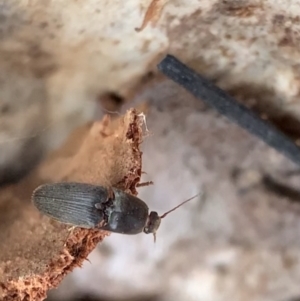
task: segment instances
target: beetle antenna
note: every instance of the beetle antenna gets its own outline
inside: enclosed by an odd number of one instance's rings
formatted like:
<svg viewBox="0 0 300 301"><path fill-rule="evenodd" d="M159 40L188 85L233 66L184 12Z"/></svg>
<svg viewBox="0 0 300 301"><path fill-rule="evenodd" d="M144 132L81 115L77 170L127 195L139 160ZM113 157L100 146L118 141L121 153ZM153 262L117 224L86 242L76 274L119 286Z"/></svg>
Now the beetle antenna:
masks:
<svg viewBox="0 0 300 301"><path fill-rule="evenodd" d="M165 217L170 213L174 211L186 203L190 201L200 195L202 193L199 193L194 196L186 200L172 209L166 212L162 215L161 214L160 218L164 218Z"/></svg>

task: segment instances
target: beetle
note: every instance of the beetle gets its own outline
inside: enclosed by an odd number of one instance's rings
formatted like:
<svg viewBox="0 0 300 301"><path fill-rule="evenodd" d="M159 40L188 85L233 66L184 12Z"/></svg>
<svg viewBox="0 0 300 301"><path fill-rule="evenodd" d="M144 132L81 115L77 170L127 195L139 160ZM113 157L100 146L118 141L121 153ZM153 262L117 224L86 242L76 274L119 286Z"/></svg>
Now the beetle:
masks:
<svg viewBox="0 0 300 301"><path fill-rule="evenodd" d="M161 219L176 209L199 195L198 194L180 204L174 208L160 216L154 210L149 213L149 209L144 201L117 188L74 182L58 182L60 183L46 184L42 185L35 189L32 195L32 201L36 208L43 214L60 222L83 228L94 228L122 234L137 234L143 232L147 234L152 233L155 241L155 234L161 223Z"/></svg>

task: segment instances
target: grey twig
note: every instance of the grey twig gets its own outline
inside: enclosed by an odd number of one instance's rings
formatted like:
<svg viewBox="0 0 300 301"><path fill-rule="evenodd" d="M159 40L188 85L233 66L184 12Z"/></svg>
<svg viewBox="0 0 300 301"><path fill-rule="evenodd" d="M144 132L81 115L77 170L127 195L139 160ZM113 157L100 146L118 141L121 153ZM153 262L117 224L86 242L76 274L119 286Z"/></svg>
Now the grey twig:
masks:
<svg viewBox="0 0 300 301"><path fill-rule="evenodd" d="M167 55L158 65L158 69L164 74L175 82L184 87L188 91L193 94L196 98L200 99L209 105L215 108L218 112L259 138L294 162L300 165L300 148L291 139L268 122L262 119L252 111L238 102L224 91L196 72L185 65L173 56Z"/></svg>

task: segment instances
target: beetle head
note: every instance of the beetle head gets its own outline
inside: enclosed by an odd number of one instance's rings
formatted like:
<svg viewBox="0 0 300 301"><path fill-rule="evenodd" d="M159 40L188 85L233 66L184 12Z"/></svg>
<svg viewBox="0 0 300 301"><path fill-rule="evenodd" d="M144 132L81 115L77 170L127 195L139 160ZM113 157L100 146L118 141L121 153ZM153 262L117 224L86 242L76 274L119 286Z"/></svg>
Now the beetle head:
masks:
<svg viewBox="0 0 300 301"><path fill-rule="evenodd" d="M159 216L157 212L153 211L149 213L149 215L145 226L143 231L147 234L153 233L155 239L155 234L160 225L161 221L161 217Z"/></svg>
<svg viewBox="0 0 300 301"><path fill-rule="evenodd" d="M160 225L161 221L161 219L165 217L170 213L174 211L180 207L184 204L190 201L200 195L200 193L198 193L198 194L194 196L183 202L177 206L166 212L161 216L159 216L157 212L153 211L149 214L146 224L143 230L144 232L144 233L148 234L153 233L154 237L154 243L156 240L156 232L158 229Z"/></svg>

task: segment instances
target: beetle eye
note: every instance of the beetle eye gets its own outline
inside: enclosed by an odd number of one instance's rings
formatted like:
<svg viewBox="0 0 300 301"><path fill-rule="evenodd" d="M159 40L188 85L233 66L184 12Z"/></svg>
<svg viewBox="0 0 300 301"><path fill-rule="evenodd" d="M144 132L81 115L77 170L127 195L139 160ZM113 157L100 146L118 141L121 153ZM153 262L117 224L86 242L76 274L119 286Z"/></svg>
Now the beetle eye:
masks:
<svg viewBox="0 0 300 301"><path fill-rule="evenodd" d="M143 231L147 234L154 233L156 232L159 227L161 222L161 218L159 216L157 212L151 212L148 217L146 224Z"/></svg>

